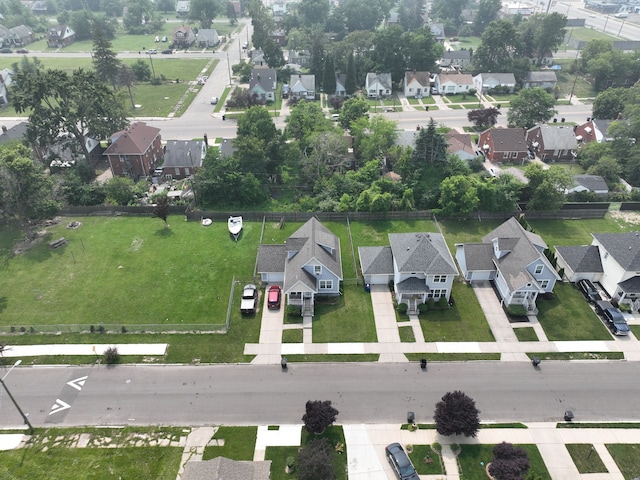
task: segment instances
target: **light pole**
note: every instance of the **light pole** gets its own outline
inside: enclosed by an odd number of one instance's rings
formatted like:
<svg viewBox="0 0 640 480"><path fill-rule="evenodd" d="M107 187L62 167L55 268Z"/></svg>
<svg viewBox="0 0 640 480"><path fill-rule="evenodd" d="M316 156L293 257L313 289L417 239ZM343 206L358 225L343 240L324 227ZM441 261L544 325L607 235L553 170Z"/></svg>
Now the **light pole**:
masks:
<svg viewBox="0 0 640 480"><path fill-rule="evenodd" d="M153 75L154 79L156 75L152 59L151 53L147 52L149 57L152 70Z"/></svg>
<svg viewBox="0 0 640 480"><path fill-rule="evenodd" d="M11 393L8 388L4 381L4 380L9 374L16 366L20 365L21 360L17 360L14 364L4 376L0 379L0 383L1 383L10 399L20 414L23 419L25 424L28 426L30 434L33 434L34 429L29 420L27 415L24 413Z"/></svg>

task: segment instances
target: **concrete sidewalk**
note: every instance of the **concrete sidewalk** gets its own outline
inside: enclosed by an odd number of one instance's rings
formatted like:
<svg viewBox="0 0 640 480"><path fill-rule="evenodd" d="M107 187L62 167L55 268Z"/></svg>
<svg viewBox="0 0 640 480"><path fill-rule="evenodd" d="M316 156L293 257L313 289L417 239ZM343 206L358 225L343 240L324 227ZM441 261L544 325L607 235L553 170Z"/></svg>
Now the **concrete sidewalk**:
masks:
<svg viewBox="0 0 640 480"><path fill-rule="evenodd" d="M168 345L167 343L154 344L96 344L56 344L34 345L8 345L3 352L3 356L12 358L19 357L58 356L101 356L109 347L116 347L120 355L165 355Z"/></svg>

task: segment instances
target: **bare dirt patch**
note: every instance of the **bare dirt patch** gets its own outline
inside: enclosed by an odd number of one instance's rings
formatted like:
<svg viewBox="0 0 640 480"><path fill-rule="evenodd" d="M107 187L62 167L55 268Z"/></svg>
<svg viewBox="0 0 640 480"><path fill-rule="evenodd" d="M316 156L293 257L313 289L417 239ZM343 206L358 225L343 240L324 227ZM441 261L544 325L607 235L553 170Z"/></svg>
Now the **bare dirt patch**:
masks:
<svg viewBox="0 0 640 480"><path fill-rule="evenodd" d="M636 225L640 225L640 213L633 211L623 211L617 210L615 211L610 211L611 217L617 220L621 220L629 224Z"/></svg>

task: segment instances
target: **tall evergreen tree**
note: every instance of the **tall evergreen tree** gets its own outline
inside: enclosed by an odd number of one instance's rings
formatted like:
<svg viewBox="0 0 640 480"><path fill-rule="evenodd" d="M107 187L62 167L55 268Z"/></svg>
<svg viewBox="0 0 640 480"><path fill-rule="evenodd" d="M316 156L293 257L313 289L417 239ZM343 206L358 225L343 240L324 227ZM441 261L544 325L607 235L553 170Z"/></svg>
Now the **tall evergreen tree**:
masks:
<svg viewBox="0 0 640 480"><path fill-rule="evenodd" d="M112 49L112 44L105 34L103 27L99 24L95 24L93 31L93 51L92 55L94 67L97 77L106 83L109 83L116 91L116 81L120 64L116 54Z"/></svg>
<svg viewBox="0 0 640 480"><path fill-rule="evenodd" d="M356 73L354 61L354 56L352 52L348 59L348 63L346 75L345 85L344 85L347 95L352 95L356 90Z"/></svg>
<svg viewBox="0 0 640 480"><path fill-rule="evenodd" d="M327 53L325 58L324 73L322 84L325 93L332 95L336 92L336 74L334 65L333 56Z"/></svg>

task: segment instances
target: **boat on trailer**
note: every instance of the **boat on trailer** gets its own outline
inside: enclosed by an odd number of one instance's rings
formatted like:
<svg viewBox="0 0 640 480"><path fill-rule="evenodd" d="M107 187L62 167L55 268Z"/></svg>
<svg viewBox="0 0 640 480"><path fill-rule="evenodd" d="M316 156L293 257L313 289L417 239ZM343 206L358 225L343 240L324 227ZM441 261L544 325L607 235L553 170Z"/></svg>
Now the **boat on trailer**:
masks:
<svg viewBox="0 0 640 480"><path fill-rule="evenodd" d="M242 216L230 216L228 220L228 229L230 233L233 237L236 242L238 239L243 227L243 223Z"/></svg>

